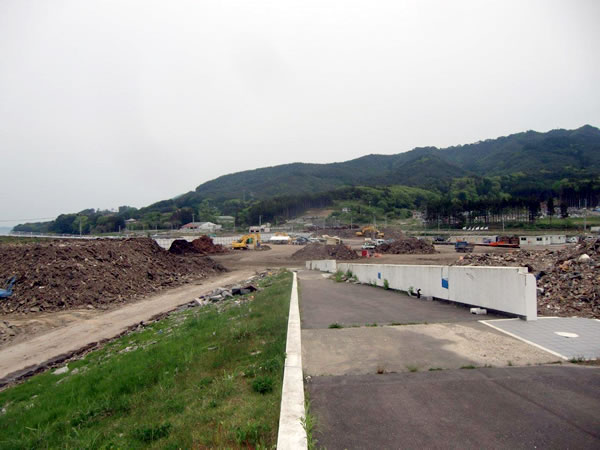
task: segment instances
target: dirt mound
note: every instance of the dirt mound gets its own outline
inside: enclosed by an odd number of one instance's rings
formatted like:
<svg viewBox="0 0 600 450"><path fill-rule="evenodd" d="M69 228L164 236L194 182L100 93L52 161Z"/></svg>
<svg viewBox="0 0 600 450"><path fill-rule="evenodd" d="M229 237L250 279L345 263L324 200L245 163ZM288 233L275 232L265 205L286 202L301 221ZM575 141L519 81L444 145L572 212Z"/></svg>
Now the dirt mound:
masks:
<svg viewBox="0 0 600 450"><path fill-rule="evenodd" d="M192 244L193 243L183 239L178 239L173 241L168 251L173 254L179 255L192 254L202 253Z"/></svg>
<svg viewBox="0 0 600 450"><path fill-rule="evenodd" d="M228 251L223 245L219 244L214 244L213 239L206 235L204 235L199 238L192 241L193 246L202 253L207 254L216 254L227 253Z"/></svg>
<svg viewBox="0 0 600 450"><path fill-rule="evenodd" d="M404 237L403 239L399 239L389 243L385 243L376 247L376 252L386 254L430 254L437 253L432 244L426 241L415 238L410 238Z"/></svg>
<svg viewBox="0 0 600 450"><path fill-rule="evenodd" d="M538 313L542 315L575 316L600 318L600 240L578 244L561 250L551 250L535 251L521 250L503 254L466 254L456 265L493 266L509 266L526 267L537 277L538 295Z"/></svg>
<svg viewBox="0 0 600 450"><path fill-rule="evenodd" d="M165 251L150 238L119 240L52 241L26 245L0 244L0 282L16 275L17 280L13 294L8 298L0 300L0 311L22 313L42 311L52 311L78 307L106 308L110 303L130 301L137 296L147 295L166 287L172 287L225 270L221 265L202 255L182 257Z"/></svg>
<svg viewBox="0 0 600 450"><path fill-rule="evenodd" d="M225 253L228 251L221 244L214 244L213 240L208 236L204 235L190 242L186 240L180 239L173 241L169 249L169 252L177 255L196 254L216 254Z"/></svg>
<svg viewBox="0 0 600 450"><path fill-rule="evenodd" d="M349 260L358 259L359 255L353 250L343 244L333 245L326 245L315 243L305 246L290 256L295 260L331 259L342 260Z"/></svg>

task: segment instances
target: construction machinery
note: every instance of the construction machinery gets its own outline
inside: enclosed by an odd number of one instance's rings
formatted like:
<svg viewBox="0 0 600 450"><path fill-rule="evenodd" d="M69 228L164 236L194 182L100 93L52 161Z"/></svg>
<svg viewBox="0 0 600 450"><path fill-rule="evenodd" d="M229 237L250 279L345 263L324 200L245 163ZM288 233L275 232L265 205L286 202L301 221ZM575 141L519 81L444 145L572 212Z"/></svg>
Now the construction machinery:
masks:
<svg viewBox="0 0 600 450"><path fill-rule="evenodd" d="M361 230L356 232L356 236L361 237L366 236L380 238L384 238L384 233L378 230L375 226L371 225L369 225L361 228Z"/></svg>
<svg viewBox="0 0 600 450"><path fill-rule="evenodd" d="M251 234L246 234L236 241L232 242L231 248L235 250L237 249L246 250L251 246L255 247L260 245L261 240L260 233L253 233Z"/></svg>

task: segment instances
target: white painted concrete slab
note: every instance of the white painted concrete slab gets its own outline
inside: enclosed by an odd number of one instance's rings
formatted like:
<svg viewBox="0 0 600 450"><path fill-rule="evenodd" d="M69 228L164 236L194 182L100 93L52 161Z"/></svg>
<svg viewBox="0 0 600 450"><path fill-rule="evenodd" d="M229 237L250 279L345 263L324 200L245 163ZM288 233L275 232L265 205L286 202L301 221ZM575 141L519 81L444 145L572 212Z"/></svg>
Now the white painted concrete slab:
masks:
<svg viewBox="0 0 600 450"><path fill-rule="evenodd" d="M504 333L549 352L566 360L573 359L596 359L600 358L600 321L593 319L570 317L572 318L556 317L540 317L536 322L527 322L516 319L485 320L481 322Z"/></svg>

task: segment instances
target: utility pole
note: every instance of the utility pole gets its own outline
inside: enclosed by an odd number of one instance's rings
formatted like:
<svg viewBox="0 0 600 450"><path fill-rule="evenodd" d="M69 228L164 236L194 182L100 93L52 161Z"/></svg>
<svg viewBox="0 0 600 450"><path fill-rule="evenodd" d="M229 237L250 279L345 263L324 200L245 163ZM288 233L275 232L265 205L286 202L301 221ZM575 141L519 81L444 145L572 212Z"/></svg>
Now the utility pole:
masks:
<svg viewBox="0 0 600 450"><path fill-rule="evenodd" d="M195 223L195 213L192 213L193 218L192 223Z"/></svg>
<svg viewBox="0 0 600 450"><path fill-rule="evenodd" d="M82 235L82 223L81 216L79 216L79 234L81 238Z"/></svg>
<svg viewBox="0 0 600 450"><path fill-rule="evenodd" d="M587 216L587 197L584 201L584 232L586 232Z"/></svg>
<svg viewBox="0 0 600 450"><path fill-rule="evenodd" d="M259 215L259 228L262 224L262 215Z"/></svg>

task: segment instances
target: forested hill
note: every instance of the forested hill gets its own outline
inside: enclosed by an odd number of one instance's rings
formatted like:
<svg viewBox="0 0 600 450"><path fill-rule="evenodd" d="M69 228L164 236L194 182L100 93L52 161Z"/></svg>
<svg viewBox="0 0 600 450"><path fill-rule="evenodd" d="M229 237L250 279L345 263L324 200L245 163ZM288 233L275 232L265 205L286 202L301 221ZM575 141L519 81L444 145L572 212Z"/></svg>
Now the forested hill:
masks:
<svg viewBox="0 0 600 450"><path fill-rule="evenodd" d="M101 233L122 230L132 218L137 229L176 228L195 219L214 222L221 215L234 216L236 225L252 225L262 219L271 221L286 220L309 209L336 206L352 209L354 220L370 221L373 216L386 219L409 216L414 208L427 212L429 220L437 220L441 217L449 223L458 224L467 214L472 218L492 210L509 210L518 215L527 214L533 221L539 212L540 202L557 200L562 209L581 204L592 206L600 205L600 130L591 126L585 126L575 130L555 130L545 133L531 131L465 145L441 149L433 147L417 148L407 152L393 155L370 155L341 163L323 164L294 163L226 175L201 185L194 191L138 209L126 206L119 207L118 212L89 209L77 213L61 214L55 221L20 225L14 230L25 231L67 233Z"/></svg>
<svg viewBox="0 0 600 450"><path fill-rule="evenodd" d="M470 144L441 149L433 147L417 148L407 152L393 155L370 155L341 163L321 164L296 163L245 171L223 176L196 187L198 197L219 200L247 197L263 199L279 195L323 192L343 186L356 185L405 185L429 188L434 188L457 177L468 176L491 176L521 174L533 177L539 176L550 181L574 175L581 171L600 173L600 129L587 125L575 130L554 130L544 133L529 131Z"/></svg>

